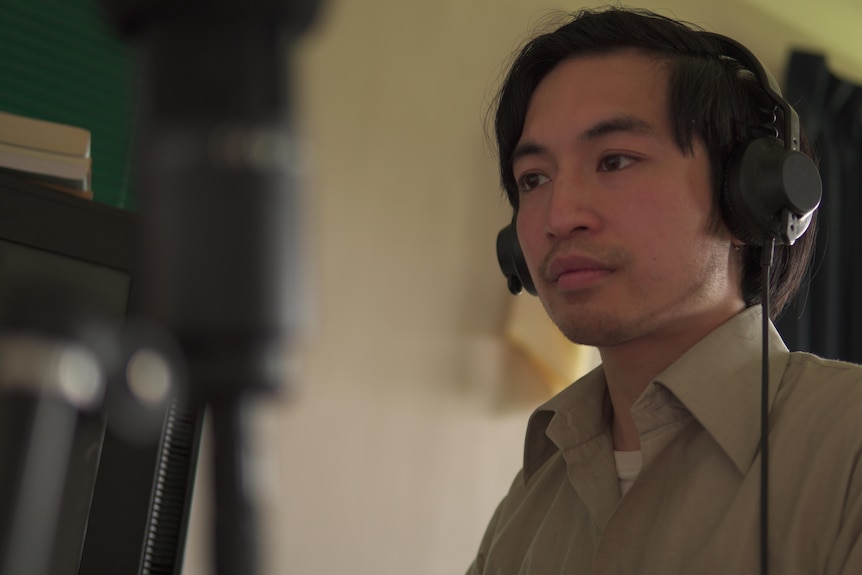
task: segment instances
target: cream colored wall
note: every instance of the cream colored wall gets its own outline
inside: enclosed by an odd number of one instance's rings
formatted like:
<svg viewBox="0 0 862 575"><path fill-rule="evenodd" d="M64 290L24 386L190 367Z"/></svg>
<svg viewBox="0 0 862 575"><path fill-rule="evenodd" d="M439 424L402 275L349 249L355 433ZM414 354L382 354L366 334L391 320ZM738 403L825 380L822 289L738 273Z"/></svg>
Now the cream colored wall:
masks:
<svg viewBox="0 0 862 575"><path fill-rule="evenodd" d="M457 573L466 570L492 511L520 465L524 427L530 410L548 393L538 376L502 339L510 299L496 265L493 239L510 215L499 194L492 155L483 135L483 119L504 62L549 8L575 8L577 3L516 0L362 0L328 1L317 28L305 41L298 68L303 126L311 148L309 235L315 319L302 353L303 372L292 399L270 406L278 472L273 474L279 495L267 507L267 555L270 573L381 575ZM638 3L740 38L778 73L789 39L807 38L761 8L748 10L735 0ZM186 574L207 573L208 477L204 456L187 555Z"/></svg>

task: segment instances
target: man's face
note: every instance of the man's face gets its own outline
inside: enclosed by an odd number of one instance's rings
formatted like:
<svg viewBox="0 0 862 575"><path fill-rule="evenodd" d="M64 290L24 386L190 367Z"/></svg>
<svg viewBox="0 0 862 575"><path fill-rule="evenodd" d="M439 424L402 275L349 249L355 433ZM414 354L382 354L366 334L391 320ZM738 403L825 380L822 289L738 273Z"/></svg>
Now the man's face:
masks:
<svg viewBox="0 0 862 575"><path fill-rule="evenodd" d="M589 345L612 346L645 337L672 335L705 326L710 329L742 308L739 273L728 231L716 231L711 223L712 197L708 158L701 142L695 139L693 153L684 153L675 142L668 114L668 70L663 62L631 49L604 55L589 56L563 61L545 77L533 94L513 162L514 175L521 191L517 224L519 240L540 297L552 319L571 340Z"/></svg>

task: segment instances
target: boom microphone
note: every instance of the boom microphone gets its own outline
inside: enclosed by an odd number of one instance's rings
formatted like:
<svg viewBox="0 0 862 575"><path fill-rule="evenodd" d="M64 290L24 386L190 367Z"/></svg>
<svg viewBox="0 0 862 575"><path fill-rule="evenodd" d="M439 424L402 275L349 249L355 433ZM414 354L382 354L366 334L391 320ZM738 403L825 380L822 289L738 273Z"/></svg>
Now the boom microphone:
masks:
<svg viewBox="0 0 862 575"><path fill-rule="evenodd" d="M286 344L299 330L303 313L300 266L301 206L298 178L301 161L295 141L290 111L289 53L295 39L311 24L317 9L313 0L105 0L105 7L115 27L139 46L143 72L143 99L137 170L144 185L140 199L142 218L141 253L144 305L148 317L174 332L187 360L191 398L210 407L215 442L216 520L216 553L218 573L257 573L255 498L246 466L254 451L247 440L247 408L254 396L277 389L285 378Z"/></svg>

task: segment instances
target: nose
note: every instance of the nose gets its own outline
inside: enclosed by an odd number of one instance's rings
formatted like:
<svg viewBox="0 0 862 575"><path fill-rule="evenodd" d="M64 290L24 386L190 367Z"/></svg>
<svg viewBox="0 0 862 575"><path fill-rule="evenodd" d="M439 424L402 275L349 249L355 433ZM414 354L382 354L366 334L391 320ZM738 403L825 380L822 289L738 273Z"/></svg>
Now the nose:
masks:
<svg viewBox="0 0 862 575"><path fill-rule="evenodd" d="M601 224L596 201L589 182L571 176L559 177L554 181L552 189L547 196L545 231L550 236L561 238L566 238L573 235L587 233L596 231Z"/></svg>

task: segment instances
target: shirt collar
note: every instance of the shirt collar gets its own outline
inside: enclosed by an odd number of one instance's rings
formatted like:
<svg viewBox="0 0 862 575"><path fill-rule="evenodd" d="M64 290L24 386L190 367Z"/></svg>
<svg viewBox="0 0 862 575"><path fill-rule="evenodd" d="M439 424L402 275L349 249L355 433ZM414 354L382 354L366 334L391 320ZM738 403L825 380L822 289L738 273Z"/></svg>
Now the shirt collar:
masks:
<svg viewBox="0 0 862 575"><path fill-rule="evenodd" d="M761 344L761 312L759 306L752 306L729 320L705 337L659 375L634 405L633 411L651 402L663 391L659 386L670 391L715 440L733 461L741 473L745 472L754 460L760 442ZM572 448L607 432L612 412L603 370L600 366L575 382L536 410L528 423L524 457L524 476L526 482L556 451ZM773 325L768 322L770 369L769 402L771 406L789 357L787 349Z"/></svg>
<svg viewBox="0 0 862 575"><path fill-rule="evenodd" d="M759 448L760 432L762 333L762 315L760 306L752 306L721 325L660 374L633 406L633 412L654 392L658 384L667 388L715 440L731 459L741 473L745 473L752 463ZM768 401L771 408L789 358L789 351L772 323L768 321L769 378Z"/></svg>
<svg viewBox="0 0 862 575"><path fill-rule="evenodd" d="M603 368L599 366L556 395L534 412L528 423L524 459L524 476L526 481L540 468L555 451L575 447L592 439L603 433L608 429L612 411L607 389Z"/></svg>

